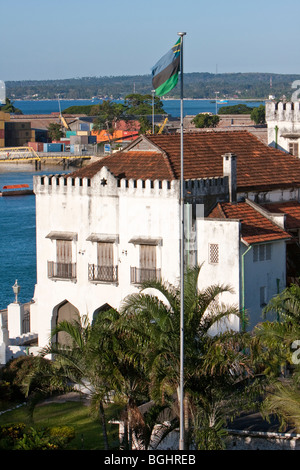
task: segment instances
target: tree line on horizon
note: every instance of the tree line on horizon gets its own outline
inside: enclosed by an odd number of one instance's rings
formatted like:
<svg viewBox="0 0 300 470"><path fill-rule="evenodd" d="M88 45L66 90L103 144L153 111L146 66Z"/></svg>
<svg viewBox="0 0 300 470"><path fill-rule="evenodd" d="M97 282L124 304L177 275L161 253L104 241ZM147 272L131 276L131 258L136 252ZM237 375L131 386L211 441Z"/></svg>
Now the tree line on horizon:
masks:
<svg viewBox="0 0 300 470"><path fill-rule="evenodd" d="M132 93L148 94L152 91L151 75L135 75L131 76L89 77L50 80L36 80L6 81L6 87L7 95L12 99L56 99L59 93L61 99L91 99L92 97L118 99ZM202 99L214 99L218 91L218 98L255 99L266 99L270 95L275 95L277 99L284 97L289 99L293 92L292 83L300 79L300 75L286 74L258 73L216 73L184 73L184 94L186 98ZM176 99L180 97L180 88L178 84L167 97Z"/></svg>

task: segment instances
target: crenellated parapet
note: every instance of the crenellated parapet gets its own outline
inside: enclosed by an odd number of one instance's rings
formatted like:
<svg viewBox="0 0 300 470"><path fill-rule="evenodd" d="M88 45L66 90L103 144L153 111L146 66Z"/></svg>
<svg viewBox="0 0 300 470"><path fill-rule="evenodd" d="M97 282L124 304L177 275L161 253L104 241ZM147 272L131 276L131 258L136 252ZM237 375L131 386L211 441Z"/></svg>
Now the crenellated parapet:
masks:
<svg viewBox="0 0 300 470"><path fill-rule="evenodd" d="M105 178L106 175L102 175L92 178L80 178L57 174L55 175L39 175L34 177L34 194L63 194L92 195L96 194L111 195L124 194L138 196L138 195L177 196L179 191L180 183L178 180L152 180L117 178ZM209 195L224 194L228 194L228 176L218 177L195 179L185 180L185 191L187 197L195 197Z"/></svg>
<svg viewBox="0 0 300 470"><path fill-rule="evenodd" d="M300 101L292 101L288 102L282 101L278 102L274 101L266 101L266 122L278 121L285 122L300 122Z"/></svg>

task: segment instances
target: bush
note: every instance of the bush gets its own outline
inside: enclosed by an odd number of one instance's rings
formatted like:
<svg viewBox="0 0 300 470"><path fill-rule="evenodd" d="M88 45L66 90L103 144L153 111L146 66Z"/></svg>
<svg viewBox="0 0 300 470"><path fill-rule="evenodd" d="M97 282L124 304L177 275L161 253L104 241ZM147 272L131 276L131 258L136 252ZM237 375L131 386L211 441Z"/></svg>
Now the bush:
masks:
<svg viewBox="0 0 300 470"><path fill-rule="evenodd" d="M32 427L26 427L26 425L22 423L17 423L19 424L8 425L0 427L0 450L59 450L64 448L75 436L75 432L73 427L65 426L58 426L50 428L38 430Z"/></svg>
<svg viewBox="0 0 300 470"><path fill-rule="evenodd" d="M75 438L75 431L73 427L69 426L57 426L55 427L49 428L48 432L50 437L53 439L57 439L65 445Z"/></svg>
<svg viewBox="0 0 300 470"><path fill-rule="evenodd" d="M7 438L14 439L18 439L22 437L24 433L26 426L24 423L18 423L16 424L0 426L0 439Z"/></svg>
<svg viewBox="0 0 300 470"><path fill-rule="evenodd" d="M9 450L13 449L16 442L20 439L22 439L26 428L26 425L23 423L16 423L18 424L5 425L0 427L0 450Z"/></svg>
<svg viewBox="0 0 300 470"><path fill-rule="evenodd" d="M10 384L8 381L0 380L0 400L5 401L11 401L13 398L13 392L11 388Z"/></svg>

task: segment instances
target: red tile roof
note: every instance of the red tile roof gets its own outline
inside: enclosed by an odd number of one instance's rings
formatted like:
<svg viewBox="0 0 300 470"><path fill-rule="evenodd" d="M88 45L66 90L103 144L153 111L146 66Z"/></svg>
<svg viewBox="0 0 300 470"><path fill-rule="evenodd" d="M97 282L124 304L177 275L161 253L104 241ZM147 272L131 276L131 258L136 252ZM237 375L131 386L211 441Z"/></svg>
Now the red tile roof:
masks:
<svg viewBox="0 0 300 470"><path fill-rule="evenodd" d="M294 186L300 186L300 159L286 153L267 146L252 134L247 131L213 132L184 134L184 174L186 179L221 176L223 172L223 163L222 156L226 153L234 153L237 157L237 191L246 191L254 188L263 190L264 189ZM180 136L157 135L147 137L168 154L172 167L177 178L180 178Z"/></svg>
<svg viewBox="0 0 300 470"><path fill-rule="evenodd" d="M253 208L253 207L246 202L234 204L228 203L218 203L216 207L211 212L208 217L209 218L237 219L241 221L241 237L249 244L258 243L262 243L277 240L291 238L291 236L284 230L279 227Z"/></svg>
<svg viewBox="0 0 300 470"><path fill-rule="evenodd" d="M223 160L222 155L226 153L234 153L237 157L237 191L264 190L289 187L300 187L300 159L284 152L267 146L249 132L243 131L205 132L184 134L184 173L185 179L193 179L223 176ZM115 176L124 175L123 178L160 179L180 179L180 135L151 135L144 138L147 145L143 145L143 151L134 150L134 145L139 144L139 139L129 147L129 151L124 151L111 155L76 172L76 176L83 177L91 177L100 170L103 165L107 166ZM149 150L145 149L148 144Z"/></svg>
<svg viewBox="0 0 300 470"><path fill-rule="evenodd" d="M291 229L300 228L300 203L296 201L291 201L287 202L284 202L264 204L261 206L266 209L272 213L277 213L286 214L285 225L287 230Z"/></svg>
<svg viewBox="0 0 300 470"><path fill-rule="evenodd" d="M115 177L129 179L148 179L175 180L174 175L171 169L168 159L164 157L162 153L143 151L129 151L127 152L120 152L107 156L102 159L90 164L71 174L70 176L91 178L100 171L103 166L106 166Z"/></svg>

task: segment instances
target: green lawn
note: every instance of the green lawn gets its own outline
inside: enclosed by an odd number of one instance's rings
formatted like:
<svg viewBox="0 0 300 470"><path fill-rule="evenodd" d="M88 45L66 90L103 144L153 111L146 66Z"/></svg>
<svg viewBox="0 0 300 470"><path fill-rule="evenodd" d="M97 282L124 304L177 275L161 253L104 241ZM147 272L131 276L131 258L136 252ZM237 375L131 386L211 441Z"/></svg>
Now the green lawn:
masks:
<svg viewBox="0 0 300 470"><path fill-rule="evenodd" d="M12 424L21 422L36 428L41 428L51 426L68 425L74 427L75 431L75 439L70 442L67 448L69 450L104 450L102 432L102 428L99 420L91 417L89 407L80 402L68 402L64 403L54 403L36 407L33 417L33 424L30 420L26 410L26 406L22 406L16 410L10 411L0 415L0 425ZM114 424L108 424L108 431L110 447L115 449L118 445L118 425ZM117 408L113 405L109 405L106 409L108 419L117 418Z"/></svg>

